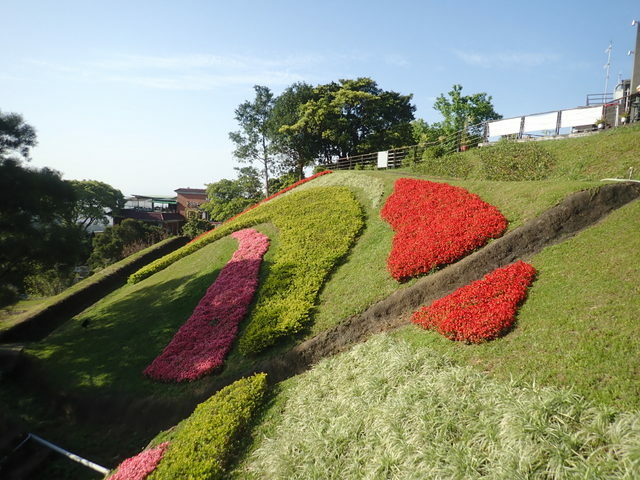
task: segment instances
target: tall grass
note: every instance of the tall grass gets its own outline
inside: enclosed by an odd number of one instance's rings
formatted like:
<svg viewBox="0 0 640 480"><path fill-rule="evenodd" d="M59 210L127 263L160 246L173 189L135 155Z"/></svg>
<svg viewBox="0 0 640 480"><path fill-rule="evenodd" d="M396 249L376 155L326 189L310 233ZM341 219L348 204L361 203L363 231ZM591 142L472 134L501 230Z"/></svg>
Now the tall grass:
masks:
<svg viewBox="0 0 640 480"><path fill-rule="evenodd" d="M632 478L640 472L640 413L619 414L609 409L597 407L570 391L536 387L492 380L470 367L455 366L429 351L412 348L407 343L382 335L341 355L324 361L305 374L290 381L266 415L256 435L256 446L236 470L234 478L341 479L396 479L457 478L524 479Z"/></svg>

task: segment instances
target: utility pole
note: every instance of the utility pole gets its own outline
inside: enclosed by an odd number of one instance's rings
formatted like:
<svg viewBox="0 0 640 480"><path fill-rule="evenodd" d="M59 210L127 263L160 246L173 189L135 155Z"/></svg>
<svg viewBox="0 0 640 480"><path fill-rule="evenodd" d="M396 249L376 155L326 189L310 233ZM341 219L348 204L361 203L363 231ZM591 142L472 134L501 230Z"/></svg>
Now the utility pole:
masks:
<svg viewBox="0 0 640 480"><path fill-rule="evenodd" d="M631 25L636 27L636 41L634 53L634 58L632 71L631 84L631 92L633 93L637 88L640 84L640 22L637 20L633 20Z"/></svg>
<svg viewBox="0 0 640 480"><path fill-rule="evenodd" d="M605 70L606 70L604 90L603 97L603 103L607 103L608 84L610 71L611 61L612 46L612 42L611 40L608 47L605 51L608 55L607 62L604 66Z"/></svg>

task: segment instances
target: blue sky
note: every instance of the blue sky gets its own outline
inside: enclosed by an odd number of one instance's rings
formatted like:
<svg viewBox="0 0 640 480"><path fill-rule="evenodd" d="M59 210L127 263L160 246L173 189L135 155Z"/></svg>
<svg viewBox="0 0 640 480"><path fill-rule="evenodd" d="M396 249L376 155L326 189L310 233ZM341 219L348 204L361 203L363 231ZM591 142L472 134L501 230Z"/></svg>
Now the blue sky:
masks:
<svg viewBox="0 0 640 480"><path fill-rule="evenodd" d="M463 84L465 94L485 92L492 96L496 110L506 117L584 105L586 94L603 92L607 45L613 42L609 91L619 76L629 79L632 62L626 51L634 48L636 29L630 22L640 18L640 4L637 0L603 1L474 2L408 1L223 1L60 1L0 0L0 111L20 113L37 129L39 144L33 151L33 165L57 169L68 179L92 179L104 181L128 194L170 195L178 187L202 188L208 183L235 176L229 132L237 129L233 109L253 95L253 84L267 85L277 94L293 82L325 83L342 78L371 77L384 89L412 95L417 117L431 122L441 119L432 107L435 98L456 83Z"/></svg>

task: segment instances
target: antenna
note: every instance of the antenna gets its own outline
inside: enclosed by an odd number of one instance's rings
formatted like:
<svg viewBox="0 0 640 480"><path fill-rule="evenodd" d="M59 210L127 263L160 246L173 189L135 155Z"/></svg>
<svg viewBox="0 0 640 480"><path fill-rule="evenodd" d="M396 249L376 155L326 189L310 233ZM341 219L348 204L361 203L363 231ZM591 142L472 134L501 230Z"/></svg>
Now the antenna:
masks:
<svg viewBox="0 0 640 480"><path fill-rule="evenodd" d="M610 73L611 61L612 45L612 41L610 41L609 45L605 51L605 52L608 56L607 58L607 62L604 66L603 69L604 68L606 72L605 77L605 81L603 99L603 103L606 103L606 97L608 90L608 84Z"/></svg>

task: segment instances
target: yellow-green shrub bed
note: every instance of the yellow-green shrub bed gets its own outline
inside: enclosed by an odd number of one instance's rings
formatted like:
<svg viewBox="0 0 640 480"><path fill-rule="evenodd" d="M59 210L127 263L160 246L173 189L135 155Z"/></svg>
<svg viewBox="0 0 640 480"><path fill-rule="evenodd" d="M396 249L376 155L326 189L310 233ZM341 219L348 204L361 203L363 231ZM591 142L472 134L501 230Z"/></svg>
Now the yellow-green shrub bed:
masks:
<svg viewBox="0 0 640 480"><path fill-rule="evenodd" d="M178 250L141 269L129 278L134 283L164 268L177 260L234 231L261 223L272 222L280 231L280 245L264 283L259 288L255 306L250 316L249 323L240 338L240 349L243 354L256 353L273 344L280 337L300 331L307 321L323 283L340 258L346 254L363 226L363 210L353 194L347 187L319 187L293 193L262 205L241 215L236 219Z"/></svg>
<svg viewBox="0 0 640 480"><path fill-rule="evenodd" d="M225 469L241 435L246 429L261 403L267 388L266 374L258 374L251 377L244 378L224 388L204 402L197 406L193 414L177 426L174 430L160 435L155 439L154 443L169 442L161 462L147 480L170 480L181 479L202 480L215 480L225 478Z"/></svg>

